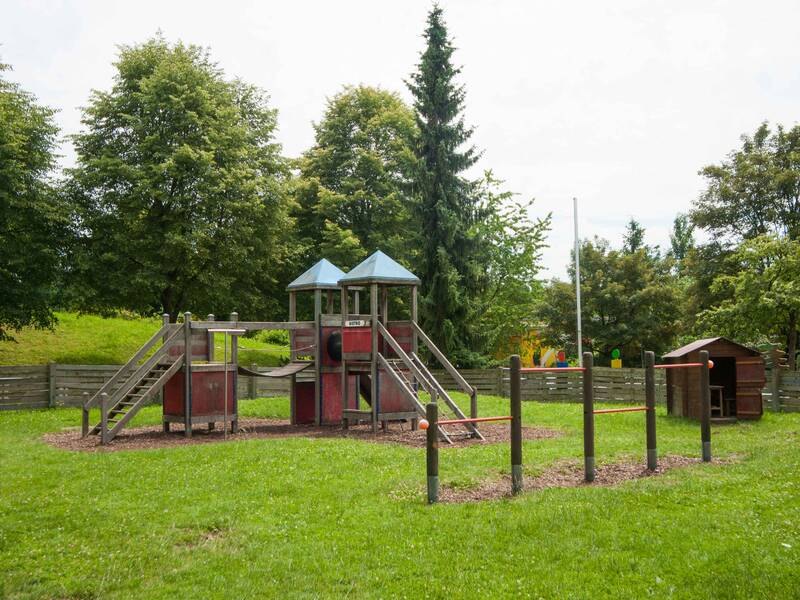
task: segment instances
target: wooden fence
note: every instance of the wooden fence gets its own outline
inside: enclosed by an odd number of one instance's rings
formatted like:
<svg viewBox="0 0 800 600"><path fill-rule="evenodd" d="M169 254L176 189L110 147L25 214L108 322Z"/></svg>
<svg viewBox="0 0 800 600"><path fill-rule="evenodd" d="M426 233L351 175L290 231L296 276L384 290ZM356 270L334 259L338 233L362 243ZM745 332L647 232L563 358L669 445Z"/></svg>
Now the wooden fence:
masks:
<svg viewBox="0 0 800 600"><path fill-rule="evenodd" d="M79 406L87 396L92 396L121 367L113 365L73 365L51 364L41 365L0 367L0 410L43 408L58 406ZM522 396L524 400L563 402L580 402L582 393L581 374L576 372L525 373L522 382ZM597 366L594 370L595 399L600 402L623 403L644 403L644 369L613 369ZM781 369L775 378L769 372L763 394L765 405L774 409L775 388L780 402L779 411L800 412L800 372ZM478 390L478 395L509 395L508 371L504 369L461 370L466 380ZM277 379L240 376L238 380L238 393L240 398L289 395L289 381L287 377ZM666 392L664 371L656 371L657 402L665 402ZM457 390L456 382L444 371L434 369L433 373L446 389ZM298 375L301 380L311 380L313 373L310 369ZM262 367L256 370L268 371L273 369Z"/></svg>

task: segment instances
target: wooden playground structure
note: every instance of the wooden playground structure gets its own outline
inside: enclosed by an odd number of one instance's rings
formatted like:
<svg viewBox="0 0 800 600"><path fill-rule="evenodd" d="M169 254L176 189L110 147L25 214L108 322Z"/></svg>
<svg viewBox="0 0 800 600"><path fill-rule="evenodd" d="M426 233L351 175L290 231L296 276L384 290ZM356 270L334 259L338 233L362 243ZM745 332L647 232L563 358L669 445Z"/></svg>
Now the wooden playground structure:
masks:
<svg viewBox="0 0 800 600"><path fill-rule="evenodd" d="M183 424L184 435L191 436L193 426L205 424L211 429L221 422L225 435L238 432L237 376L290 377L291 424L340 425L369 424L374 431L393 422L408 422L413 430L426 411L419 392L426 392L432 401L453 414L452 424L463 427L463 434L484 439L477 427L477 393L417 324L418 278L379 250L346 274L324 258L289 284L289 320L285 322L240 321L236 312L226 321L217 321L212 314L204 320L192 320L191 312L184 313L183 323L171 323L165 314L162 327L82 406L82 435L98 435L102 444L107 444L127 426L140 409L163 393L163 431L168 432L172 424ZM290 334L290 363L269 373L260 373L238 366L237 336L257 330L288 330ZM420 345L437 361L470 398L470 415L468 419L419 357ZM409 292L408 320L389 320L390 288ZM313 320L297 321L298 293L313 293ZM226 336L225 361L215 361L214 342L216 334ZM454 434L441 424L434 427L440 437L448 444ZM100 421L90 426L90 410L100 408ZM311 380L297 377L303 371L313 372ZM362 314L360 309L366 298L370 310ZM226 356L230 337L230 357Z"/></svg>

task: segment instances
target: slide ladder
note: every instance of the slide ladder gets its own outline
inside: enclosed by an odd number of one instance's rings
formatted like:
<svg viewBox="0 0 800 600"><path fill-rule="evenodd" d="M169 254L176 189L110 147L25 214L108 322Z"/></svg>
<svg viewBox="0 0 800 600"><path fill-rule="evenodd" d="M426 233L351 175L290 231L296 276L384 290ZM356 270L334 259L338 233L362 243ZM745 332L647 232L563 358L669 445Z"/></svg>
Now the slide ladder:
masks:
<svg viewBox="0 0 800 600"><path fill-rule="evenodd" d="M155 396L184 364L184 352L176 356L170 355L169 350L178 343L183 344L182 326L175 324L169 324L164 326L150 338L124 366L89 400L83 405L83 435L100 435L104 443L111 441L130 421L142 407L150 403ZM89 430L89 411L95 406L101 406L101 420ZM146 355L157 345L160 340L163 344L142 362Z"/></svg>

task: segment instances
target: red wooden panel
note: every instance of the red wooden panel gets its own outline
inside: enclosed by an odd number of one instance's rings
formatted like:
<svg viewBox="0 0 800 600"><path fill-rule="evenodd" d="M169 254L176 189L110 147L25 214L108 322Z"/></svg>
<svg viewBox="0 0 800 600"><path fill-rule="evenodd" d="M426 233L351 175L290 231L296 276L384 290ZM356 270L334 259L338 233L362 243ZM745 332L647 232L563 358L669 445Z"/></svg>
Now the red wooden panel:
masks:
<svg viewBox="0 0 800 600"><path fill-rule="evenodd" d="M192 416L219 415L224 413L224 371L193 371L192 376ZM163 410L164 414L178 416L184 416L184 374L182 368L167 383L165 387ZM234 372L228 371L228 415L233 414L234 402Z"/></svg>
<svg viewBox="0 0 800 600"><path fill-rule="evenodd" d="M345 327L343 330L343 354L354 353L371 353L371 327Z"/></svg>
<svg viewBox="0 0 800 600"><path fill-rule="evenodd" d="M206 360L208 353L208 345L207 332L203 330L195 330L192 334L192 356L197 358L197 360ZM181 339L170 347L168 351L169 356L175 357L184 353L184 344L182 336Z"/></svg>
<svg viewBox="0 0 800 600"><path fill-rule="evenodd" d="M412 330L411 326L392 326L388 329L392 336L399 344L403 350L407 353L411 352L412 348L411 340L412 338ZM386 356L394 358L396 355L387 342L385 350Z"/></svg>
<svg viewBox="0 0 800 600"><path fill-rule="evenodd" d="M315 387L314 382L295 382L295 418L297 424L313 424L315 413L314 404L314 397Z"/></svg>
<svg viewBox="0 0 800 600"><path fill-rule="evenodd" d="M759 357L754 358L738 358L736 361L736 371L737 387L746 387L761 388L766 381L764 360Z"/></svg>
<svg viewBox="0 0 800 600"><path fill-rule="evenodd" d="M402 390L396 385L389 374L382 370L379 370L379 412L401 412L414 411L415 407L403 394Z"/></svg>
<svg viewBox="0 0 800 600"><path fill-rule="evenodd" d="M737 389L736 396L736 414L737 418L746 419L757 419L761 417L763 412L763 404L761 391L754 389Z"/></svg>

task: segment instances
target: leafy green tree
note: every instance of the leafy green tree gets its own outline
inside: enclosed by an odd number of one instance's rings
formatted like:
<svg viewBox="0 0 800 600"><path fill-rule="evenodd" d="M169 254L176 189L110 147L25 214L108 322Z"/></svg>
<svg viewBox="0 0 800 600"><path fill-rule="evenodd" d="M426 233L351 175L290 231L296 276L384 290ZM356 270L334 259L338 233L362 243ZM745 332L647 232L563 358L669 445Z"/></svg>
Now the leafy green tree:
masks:
<svg viewBox="0 0 800 600"><path fill-rule="evenodd" d="M67 212L54 189L51 178L54 167L58 130L53 121L54 111L38 104L35 97L2 76L9 67L0 63L0 249L0 340L10 339L12 331L28 326L43 328L51 326L54 320L52 309L55 298L54 292L63 264L64 237L67 230Z"/></svg>
<svg viewBox="0 0 800 600"><path fill-rule="evenodd" d="M731 336L745 342L756 343L769 339L780 338L787 349L789 365L792 370L796 367L797 344L800 315L800 241L768 234L756 237L741 244L728 258L729 274L717 275L712 286L712 291L725 296L724 300L704 311L699 318L706 330L714 334Z"/></svg>
<svg viewBox="0 0 800 600"><path fill-rule="evenodd" d="M365 86L349 87L329 100L323 119L315 127L315 144L298 161L300 174L294 185L294 194L298 202L297 219L300 234L305 239L309 254L306 263L323 256L346 268L351 267L378 248L409 266L413 261L415 247L408 243L412 218L409 196L410 176L415 160L413 151L416 129L413 112L395 93Z"/></svg>
<svg viewBox="0 0 800 600"><path fill-rule="evenodd" d="M626 231L623 237L623 251L626 253L631 254L645 247L644 240L645 231L641 224L636 220L631 218L626 227Z"/></svg>
<svg viewBox="0 0 800 600"><path fill-rule="evenodd" d="M694 238L694 229L695 227L688 214L678 214L675 218L673 224L673 230L670 236L670 254L676 261L679 264L686 258L690 250L695 245Z"/></svg>
<svg viewBox="0 0 800 600"><path fill-rule="evenodd" d="M498 350L507 349L511 339L525 336L537 326L537 310L543 296L543 286L538 277L542 250L545 246L546 235L550 228L551 214L539 219L533 215L533 201L518 201L511 192L501 190L501 182L494 177L491 171L487 171L475 191L481 202L481 209L487 217L473 224L471 237L485 241L480 247L484 253L480 258L487 274L481 281L483 286L476 298L476 342L474 357L461 356L461 363L481 364L481 355L495 355ZM462 355L469 349L460 349L458 354Z"/></svg>
<svg viewBox="0 0 800 600"><path fill-rule="evenodd" d="M460 70L451 64L454 48L449 40L442 9L435 5L429 13L424 38L427 43L416 72L412 74L408 86L413 96L420 136L416 151L419 162L416 176L421 253L418 272L423 284L421 312L423 324L435 343L446 353L473 346L474 308L471 304L483 286L484 269L476 258L482 252L478 247L481 241L470 235L470 227L482 218L473 184L460 174L476 163L479 156L474 147L468 144L474 130L465 126L462 114L466 91L454 81Z"/></svg>
<svg viewBox="0 0 800 600"><path fill-rule="evenodd" d="M157 36L142 45L122 46L111 91L94 91L83 115L84 131L74 137L78 165L70 171L70 190L79 206L78 219L81 242L76 258L76 286L82 307L101 311L125 308L145 313L165 311L174 319L180 311L221 312L238 309L243 316L275 313L284 293L276 283L289 277L282 271L293 264L292 227L284 185L287 169L274 138L277 112L269 108L263 91L237 80L227 81L202 47L172 44Z"/></svg>
<svg viewBox="0 0 800 600"><path fill-rule="evenodd" d="M584 348L598 354L598 364L608 364L612 350L619 347L623 360L630 365L640 363L642 349L662 353L670 348L675 338L679 309L669 268L649 255L644 247L633 252L612 250L606 240L596 238L582 243L580 251L583 338ZM546 338L556 344L574 349L567 341L574 339L575 324L575 306L574 269L570 269L571 283L555 281L548 286L539 315L545 325L543 332Z"/></svg>
<svg viewBox="0 0 800 600"><path fill-rule="evenodd" d="M707 187L691 214L696 225L710 232L715 238L735 242L766 234L786 236L793 240L800 238L800 124L787 131L781 125L773 132L765 121L752 136L743 136L741 149L732 152L722 164L707 166L701 172L707 183Z"/></svg>

